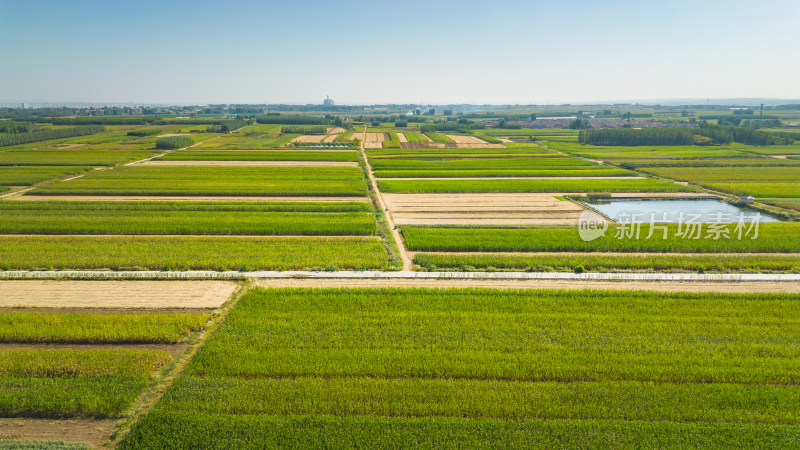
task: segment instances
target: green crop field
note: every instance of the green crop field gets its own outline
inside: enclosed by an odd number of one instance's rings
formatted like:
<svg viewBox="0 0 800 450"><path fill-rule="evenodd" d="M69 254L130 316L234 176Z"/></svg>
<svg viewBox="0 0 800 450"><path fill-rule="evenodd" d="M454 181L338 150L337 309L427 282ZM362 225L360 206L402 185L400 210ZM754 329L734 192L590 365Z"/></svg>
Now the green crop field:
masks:
<svg viewBox="0 0 800 450"><path fill-rule="evenodd" d="M0 270L42 268L75 269L128 269L145 268L161 270L203 269L222 270L292 270L308 268L375 269L388 269L388 258L386 250L378 239L361 237L309 238L275 237L167 236L0 236Z"/></svg>
<svg viewBox="0 0 800 450"><path fill-rule="evenodd" d="M566 159L564 156L540 147L529 147L498 149L481 149L477 148L467 149L462 148L412 149L368 149L367 152L370 160L403 158L416 159L441 159L490 158L520 157L525 156L541 158L545 158L550 157L555 158Z"/></svg>
<svg viewBox="0 0 800 450"><path fill-rule="evenodd" d="M370 160L374 170L436 170L440 171L453 170L530 169L568 169L577 170L578 168L597 169L603 167L597 164L577 158L563 157L546 157L542 158L532 157L467 158L446 158L438 159L429 157L420 159L402 158L390 158Z"/></svg>
<svg viewBox="0 0 800 450"><path fill-rule="evenodd" d="M221 447L232 440L265 446L376 446L442 447L525 444L542 437L553 443L581 447L594 440L644 448L657 443L695 445L746 442L784 446L799 437L800 395L795 374L800 370L799 321L800 296L796 294L684 294L601 291L369 289L354 290L254 289L244 296L152 411L132 429L121 448L176 448L197 443L205 447Z"/></svg>
<svg viewBox="0 0 800 450"><path fill-rule="evenodd" d="M314 212L314 205L293 206L288 204L281 210L280 205L268 205L234 202L203 203L185 202L145 202L141 203L111 202L0 202L0 234L160 234L164 235L187 234L210 235L374 235L376 231L374 213L363 210L336 212L332 204L327 212ZM358 205L350 204L342 207L353 210Z"/></svg>
<svg viewBox="0 0 800 450"><path fill-rule="evenodd" d="M755 157L759 155L750 151L748 146L705 147L701 146L675 146L631 147L611 146L607 147L559 142L549 142L545 145L551 149L561 151L583 157L597 159L614 159L618 158L631 159L639 158L644 159L703 158Z"/></svg>
<svg viewBox="0 0 800 450"><path fill-rule="evenodd" d="M461 170L375 170L374 175L379 178L443 178L488 177L604 177L635 176L639 174L623 169L618 169L607 166L594 166L598 169L588 167L584 170L562 169L556 168L552 170L518 169Z"/></svg>
<svg viewBox="0 0 800 450"><path fill-rule="evenodd" d="M109 166L132 160L142 159L155 155L154 151L90 150L30 150L26 151L7 151L0 152L0 166Z"/></svg>
<svg viewBox="0 0 800 450"><path fill-rule="evenodd" d="M424 134L434 142L439 143L453 143L454 141L446 135L442 133L436 132L425 132Z"/></svg>
<svg viewBox="0 0 800 450"><path fill-rule="evenodd" d="M755 254L705 255L636 254L632 255L616 254L561 254L557 253L543 254L514 254L492 253L477 254L437 253L416 253L413 261L425 270L499 270L544 272L561 271L568 272L578 270L596 272L747 272L755 273L776 272L800 273L800 254L764 255Z"/></svg>
<svg viewBox="0 0 800 450"><path fill-rule="evenodd" d="M208 314L187 313L111 314L31 312L7 311L0 310L0 343L71 343L75 344L146 343L178 343L191 332L200 330L209 319Z"/></svg>
<svg viewBox="0 0 800 450"><path fill-rule="evenodd" d="M428 142L428 141L421 132L416 131L404 130L403 133L407 141L411 143Z"/></svg>
<svg viewBox="0 0 800 450"><path fill-rule="evenodd" d="M297 195L362 196L367 194L367 186L361 168L331 168L327 167L311 168L277 167L179 167L131 166L109 171L95 172L76 180L54 183L33 192L37 194L87 195L224 195L266 196Z"/></svg>
<svg viewBox="0 0 800 450"><path fill-rule="evenodd" d="M0 166L0 185L9 186L26 186L69 175L79 174L92 168L89 167L71 166L34 166L6 167Z"/></svg>
<svg viewBox="0 0 800 450"><path fill-rule="evenodd" d="M207 150L184 150L171 153L158 158L158 160L176 161L358 161L358 154L354 151L289 151L267 150L227 150L223 151Z"/></svg>
<svg viewBox="0 0 800 450"><path fill-rule="evenodd" d="M800 253L800 222L773 222L760 224L757 239L752 239L753 235L745 236L740 240L734 231L735 223L729 227L730 238L710 239L685 239L676 235L677 225L669 225L667 239L663 239L663 230L657 230L648 240L649 224L642 224L639 239L617 238L615 229L608 230L604 236L588 242L581 239L576 228L484 228L402 227L402 233L409 249L413 251L478 252L566 252L570 251L589 252L645 252L748 253ZM701 236L708 236L708 229L701 230Z"/></svg>
<svg viewBox="0 0 800 450"><path fill-rule="evenodd" d="M557 179L549 180L447 180L379 180L378 184L381 191L389 193L490 193L494 192L525 193L523 192L581 193L623 192L627 193L648 192L694 192L693 188L670 182L653 179L644 178L625 180L561 180Z"/></svg>
<svg viewBox="0 0 800 450"><path fill-rule="evenodd" d="M18 349L0 350L0 417L28 417L65 418L69 417L108 418L121 417L147 384L153 371L172 359L168 353L161 350L133 349Z"/></svg>

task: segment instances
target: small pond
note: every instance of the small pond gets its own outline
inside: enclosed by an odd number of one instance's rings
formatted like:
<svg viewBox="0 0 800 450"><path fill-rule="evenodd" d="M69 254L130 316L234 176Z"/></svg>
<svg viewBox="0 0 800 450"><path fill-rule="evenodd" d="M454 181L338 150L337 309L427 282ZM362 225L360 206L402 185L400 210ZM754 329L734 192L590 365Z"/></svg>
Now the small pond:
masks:
<svg viewBox="0 0 800 450"><path fill-rule="evenodd" d="M650 214L655 213L655 223L675 222L682 211L685 221L692 215L701 215L693 222L700 223L734 223L738 221L737 216L742 213L745 222L749 222L757 212L750 209L741 207L713 199L661 199L647 200L615 199L588 199L583 202L615 221L619 220L620 215L644 214L637 217L636 222L650 222ZM761 213L760 222L777 222L777 219ZM666 220L662 219L666 213Z"/></svg>

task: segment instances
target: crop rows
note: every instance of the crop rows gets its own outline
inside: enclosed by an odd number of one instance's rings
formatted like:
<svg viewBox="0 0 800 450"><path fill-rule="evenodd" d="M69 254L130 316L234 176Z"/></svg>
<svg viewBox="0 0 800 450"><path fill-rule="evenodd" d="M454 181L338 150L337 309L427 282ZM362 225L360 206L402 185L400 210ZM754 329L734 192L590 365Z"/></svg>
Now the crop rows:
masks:
<svg viewBox="0 0 800 450"><path fill-rule="evenodd" d="M366 236L375 234L376 228L374 215L371 211L341 212L258 211L257 207L236 209L237 205L247 207L239 202L231 205L222 204L217 208L211 203L206 208L189 202L164 205L153 202L131 208L121 202L63 202L59 205L47 201L41 209L25 202L10 202L0 205L0 233L9 234L110 234L173 235L177 234L198 235L334 235ZM163 206L172 206L168 210Z"/></svg>
<svg viewBox="0 0 800 450"><path fill-rule="evenodd" d="M526 255L522 254L461 254L419 253L414 256L414 263L427 270L448 269L471 271L478 269L532 271L540 272L585 270L595 272L629 272L633 271L684 272L783 272L800 273L800 255L761 255L757 254L705 255L675 255L653 254L642 255L594 254L589 253L577 255L547 254Z"/></svg>
<svg viewBox="0 0 800 450"><path fill-rule="evenodd" d="M616 192L632 193L645 192L694 192L692 188L670 182L652 179L608 180L565 180L561 179L545 180L487 180L415 180L411 181L395 180L378 180L379 188L382 192L395 193L498 193L506 192L513 193L535 192L570 193L593 193Z"/></svg>
<svg viewBox="0 0 800 450"><path fill-rule="evenodd" d="M308 268L383 269L388 268L388 256L380 241L372 238L346 237L329 238L317 237L301 238L277 237L165 236L0 236L0 270L45 268L70 269L131 269L144 268L162 270L202 269L217 270L292 270Z"/></svg>
<svg viewBox="0 0 800 450"><path fill-rule="evenodd" d="M571 228L461 228L403 227L402 232L409 249L413 251L438 251L453 252L464 251L487 252L566 252L571 251L590 252L674 252L719 253L795 253L800 251L797 244L800 240L800 223L760 223L758 239L752 239L752 234L740 240L735 233L730 238L710 239L685 239L677 235L677 225L670 225L667 238L663 240L663 232L659 230L648 240L649 225L642 224L639 239L625 237L618 239L613 228L604 236L592 241L581 240L577 229Z"/></svg>
<svg viewBox="0 0 800 450"><path fill-rule="evenodd" d="M271 150L267 151L249 150L226 150L222 151L206 150L187 150L170 153L157 159L159 160L170 161L174 160L187 161L358 161L357 152L337 151L283 151Z"/></svg>
<svg viewBox="0 0 800 450"><path fill-rule="evenodd" d="M522 446L539 438L579 447L591 442L651 446L655 443L696 445L788 443L800 434L796 425L800 411L800 390L797 385L800 296L793 294L750 295L597 291L378 289L255 289L243 297L150 414L136 425L121 447L136 448L157 442L162 449L197 444L218 449L234 438L252 445L347 446L356 443L433 447L484 444Z"/></svg>
<svg viewBox="0 0 800 450"><path fill-rule="evenodd" d="M278 168L252 167L167 167L139 166L121 168L111 171L94 172L80 179L64 182L58 182L34 191L41 194L95 195L99 194L118 195L304 195L362 196L367 194L367 187L360 168L304 168L282 167Z"/></svg>
<svg viewBox="0 0 800 450"><path fill-rule="evenodd" d="M64 176L78 174L90 169L89 167L73 166L34 166L12 167L4 167L0 166L0 185L7 186L27 186Z"/></svg>

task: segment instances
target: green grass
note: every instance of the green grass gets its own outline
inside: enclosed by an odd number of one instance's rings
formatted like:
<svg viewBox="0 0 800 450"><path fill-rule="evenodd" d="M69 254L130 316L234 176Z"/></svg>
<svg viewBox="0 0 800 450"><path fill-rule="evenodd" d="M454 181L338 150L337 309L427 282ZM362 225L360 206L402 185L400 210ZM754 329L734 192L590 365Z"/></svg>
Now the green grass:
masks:
<svg viewBox="0 0 800 450"><path fill-rule="evenodd" d="M771 255L767 256L755 254L745 255L667 255L659 254L637 255L615 255L593 254L570 255L552 254L523 255L517 254L447 254L419 253L414 256L414 263L419 265L425 270L509 270L546 272L551 271L572 271L581 266L585 271L602 272L705 272L781 272L800 273L800 255Z"/></svg>
<svg viewBox="0 0 800 450"><path fill-rule="evenodd" d="M151 413L135 426L131 434L122 442L121 449L157 448L170 449L193 448L228 449L233 441L254 448L413 448L424 449L519 448L604 449L611 448L665 448L673 449L696 448L791 448L800 438L800 427L792 425L762 425L608 421L467 419L427 417L421 418L340 417L217 415L159 411Z"/></svg>
<svg viewBox="0 0 800 450"><path fill-rule="evenodd" d="M765 197L800 197L800 182L780 182L776 183L762 182L749 183L711 182L697 182L702 186L719 191L727 192L735 195L744 196L754 196L758 198Z"/></svg>
<svg viewBox="0 0 800 450"><path fill-rule="evenodd" d="M553 170L564 169L579 170L584 168L594 170L604 167L578 158L564 157L509 157L487 158L445 158L439 159L428 157L423 159L392 158L370 159L371 164L374 170L442 171L455 170L519 170L523 169L534 170Z"/></svg>
<svg viewBox="0 0 800 450"><path fill-rule="evenodd" d="M184 150L171 153L157 159L159 160L170 161L349 161L354 162L358 160L358 152L338 151L286 151L270 150L266 151L250 150L228 150L224 151L206 150Z"/></svg>
<svg viewBox="0 0 800 450"><path fill-rule="evenodd" d="M458 159L465 158L494 158L521 157L523 156L541 158L558 158L562 162L568 158L540 147L532 147L528 144L524 147L519 148L493 149L472 149L456 148L446 149L368 149L366 150L371 162L379 159L390 158L402 158L421 159L430 158L439 159L454 158ZM584 165L589 165L594 163L589 162L585 162ZM542 165L547 163L539 161ZM578 160L573 158L573 162Z"/></svg>
<svg viewBox="0 0 800 450"><path fill-rule="evenodd" d="M140 268L176 270L183 269L240 270L252 269L275 270L290 270L308 268L370 269L384 269L388 267L388 257L380 241L376 239L354 237L328 238L316 237L312 238L266 237L132 236L0 236L0 269L58 268L87 269L133 269Z"/></svg>
<svg viewBox="0 0 800 450"><path fill-rule="evenodd" d="M6 151L0 152L0 166L41 166L45 165L54 166L109 166L128 161L146 158L153 155L154 151L131 151L109 150L31 150L27 151Z"/></svg>
<svg viewBox="0 0 800 450"><path fill-rule="evenodd" d="M64 182L57 182L37 190L35 194L92 195L216 195L271 196L295 195L304 196L322 195L335 196L364 196L367 192L367 186L361 168L331 168L325 167L305 168L283 167L178 167L133 166L109 171L94 172L82 178Z"/></svg>
<svg viewBox="0 0 800 450"><path fill-rule="evenodd" d="M532 169L509 169L469 170L445 170L441 171L433 170L375 170L374 175L378 178L453 178L476 177L554 177L606 177L629 176L637 176L636 173L626 170L596 166L602 168L582 170L562 169L544 170Z"/></svg>
<svg viewBox="0 0 800 450"><path fill-rule="evenodd" d="M28 186L48 180L54 179L65 176L78 174L90 169L90 167L70 166L33 166L11 167L4 167L0 166L0 185L5 186Z"/></svg>
<svg viewBox="0 0 800 450"><path fill-rule="evenodd" d="M439 143L453 143L454 141L446 135L442 133L436 132L425 132L424 134L428 137L434 142Z"/></svg>
<svg viewBox="0 0 800 450"><path fill-rule="evenodd" d="M696 167L666 168L648 168L644 171L663 177L684 181L704 183L715 182L719 183L726 182L750 182L791 183L800 184L800 167L754 167Z"/></svg>
<svg viewBox="0 0 800 450"><path fill-rule="evenodd" d="M120 418L148 383L151 372L172 359L167 352L137 349L88 349L84 350L62 349L16 349L12 350L0 350L0 417L93 418Z"/></svg>
<svg viewBox="0 0 800 450"><path fill-rule="evenodd" d="M159 350L124 348L104 349L101 346L89 349L0 349L0 375L15 376L61 377L82 376L103 376L108 375L131 376L148 376L151 372L169 361L172 357L165 351Z"/></svg>
<svg viewBox="0 0 800 450"><path fill-rule="evenodd" d="M581 239L576 228L462 228L402 227L402 233L410 251L419 251L532 252L536 251L551 252L569 251L588 252L635 252L750 253L797 253L800 249L797 245L800 240L800 223L790 222L760 223L758 239L751 239L752 234L739 240L734 232L735 223L730 225L731 239L684 239L675 235L677 231L675 224L670 226L667 239L663 239L662 231L657 230L651 238L647 239L649 225L643 223L639 239L616 239L616 229L609 229L603 237L587 242ZM707 228L703 228L702 237L707 236Z"/></svg>
<svg viewBox="0 0 800 450"><path fill-rule="evenodd" d="M725 158L703 159L643 159L615 160L614 164L621 165L625 167L642 168L646 170L651 167L657 168L674 167L765 167L788 166L800 166L800 161L788 159L783 159L765 158Z"/></svg>
<svg viewBox="0 0 800 450"><path fill-rule="evenodd" d="M514 193L532 192L585 193L621 192L629 193L648 192L694 192L693 188L670 182L652 179L607 180L496 180L415 180L411 181L397 180L378 180L379 188L382 192L391 193L497 193L507 192Z"/></svg>
<svg viewBox="0 0 800 450"><path fill-rule="evenodd" d="M328 212L313 212L314 205L305 205L313 211L304 212L285 204L287 211L280 211L280 205L265 205L260 203L152 202L23 202L3 202L0 206L0 233L11 234L112 234L171 235L181 234L194 235L299 235L366 236L375 234L375 219L372 211Z"/></svg>
<svg viewBox="0 0 800 450"><path fill-rule="evenodd" d="M404 130L402 132L409 143L428 142L428 141L421 132L416 131Z"/></svg>
<svg viewBox="0 0 800 450"><path fill-rule="evenodd" d="M221 447L235 439L250 446L325 447L352 446L364 441L366 447L430 446L474 447L479 443L525 447L545 437L544 445L627 447L651 447L657 442L675 446L729 443L753 447L778 441L788 443L798 435L800 348L800 294L727 294L576 290L402 289L253 289L243 297L148 416L136 425L121 448L192 446L195 441L205 447Z"/></svg>
<svg viewBox="0 0 800 450"><path fill-rule="evenodd" d="M188 313L158 313L136 314L102 313L60 313L0 311L0 343L57 343L94 344L176 343L180 342L192 332L201 330L210 317L206 314Z"/></svg>
<svg viewBox="0 0 800 450"><path fill-rule="evenodd" d="M648 147L596 146L562 142L548 142L546 147L579 156L596 159L613 159L617 158L632 159L637 158L648 159L697 158L720 158L743 157L753 157L758 155L749 150L750 146L736 145L720 147L710 146L656 146Z"/></svg>
<svg viewBox="0 0 800 450"><path fill-rule="evenodd" d="M760 201L780 207L797 211L800 211L800 198L761 198Z"/></svg>

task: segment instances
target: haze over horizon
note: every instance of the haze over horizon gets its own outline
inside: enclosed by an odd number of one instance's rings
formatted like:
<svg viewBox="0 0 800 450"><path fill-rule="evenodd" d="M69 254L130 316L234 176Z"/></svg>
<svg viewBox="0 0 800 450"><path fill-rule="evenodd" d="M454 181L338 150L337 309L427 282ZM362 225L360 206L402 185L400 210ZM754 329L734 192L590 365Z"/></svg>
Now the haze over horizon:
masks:
<svg viewBox="0 0 800 450"><path fill-rule="evenodd" d="M362 1L269 3L245 1L233 6L207 1L161 3L149 0L130 5L91 0L67 3L51 0L28 2L0 1L0 48L7 61L0 73L0 100L12 102L63 102L195 104L220 103L318 103L328 94L340 104L418 103L547 104L685 98L800 98L800 61L791 57L791 43L800 39L800 30L794 22L800 11L800 3L788 0L691 2L680 0L662 4L577 0L570 3L502 0L489 4L473 1L409 2L389 4Z"/></svg>

